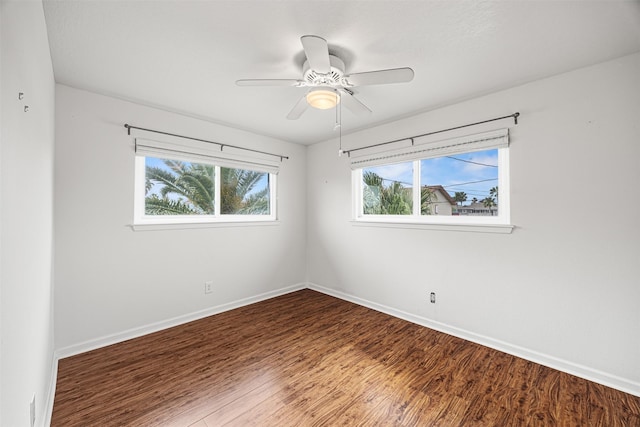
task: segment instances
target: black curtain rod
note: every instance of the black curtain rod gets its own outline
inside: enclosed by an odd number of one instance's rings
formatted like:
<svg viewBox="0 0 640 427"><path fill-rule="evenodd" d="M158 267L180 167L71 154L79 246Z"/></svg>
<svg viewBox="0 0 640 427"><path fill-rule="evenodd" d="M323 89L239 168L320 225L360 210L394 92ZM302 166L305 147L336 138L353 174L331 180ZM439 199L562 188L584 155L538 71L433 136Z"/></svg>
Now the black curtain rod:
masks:
<svg viewBox="0 0 640 427"><path fill-rule="evenodd" d="M411 140L412 146L415 138L418 138L436 134L450 131L486 123L490 122L509 118L513 118L516 126L518 123L518 118L521 113L517 112L510 115L505 116L486 120L482 121L450 128L442 130L435 131L415 136L402 138L390 141L375 144L343 151L346 154L350 156L350 153L356 151L380 146L394 143L407 140Z"/></svg>
<svg viewBox="0 0 640 427"><path fill-rule="evenodd" d="M229 147L241 150L253 152L280 158L281 162L284 159L289 159L289 157L284 155L276 154L253 149L227 144L217 142L208 140L202 139L161 131L133 126L124 123L124 127L128 130L128 135L131 135L131 129L135 129L143 131L156 133L180 138L193 140L206 143L220 145L220 151L223 151L224 147Z"/></svg>

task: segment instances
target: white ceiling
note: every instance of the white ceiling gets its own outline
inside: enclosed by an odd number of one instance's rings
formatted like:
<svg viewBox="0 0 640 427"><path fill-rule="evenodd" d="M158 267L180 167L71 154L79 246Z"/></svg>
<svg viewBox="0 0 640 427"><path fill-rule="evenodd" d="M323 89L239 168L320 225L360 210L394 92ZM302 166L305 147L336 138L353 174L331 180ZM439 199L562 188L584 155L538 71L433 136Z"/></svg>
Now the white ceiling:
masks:
<svg viewBox="0 0 640 427"><path fill-rule="evenodd" d="M297 143L310 144L334 137L335 110L308 109L298 121L286 120L286 115L306 90L294 87L236 87L236 79L263 78L300 78L304 55L299 37L310 33L328 39L330 52L344 59L347 73L411 66L416 76L410 83L355 88L356 96L374 111L370 116L357 116L345 109L342 113L343 134L359 129L603 61L640 51L640 1L460 1L329 1L291 0L175 1L44 0L44 6L56 82L169 110ZM131 124L146 126L131 117Z"/></svg>

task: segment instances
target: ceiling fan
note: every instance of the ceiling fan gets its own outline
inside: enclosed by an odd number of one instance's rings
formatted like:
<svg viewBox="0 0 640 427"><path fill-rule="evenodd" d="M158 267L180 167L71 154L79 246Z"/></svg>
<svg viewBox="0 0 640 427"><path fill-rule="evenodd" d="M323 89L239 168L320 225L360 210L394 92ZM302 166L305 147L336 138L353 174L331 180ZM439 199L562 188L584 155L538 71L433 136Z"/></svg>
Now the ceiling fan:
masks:
<svg viewBox="0 0 640 427"><path fill-rule="evenodd" d="M355 114L364 114L371 113L370 109L355 97L351 88L360 86L410 82L414 76L414 71L408 67L356 73L345 75L345 66L343 61L336 56L329 53L328 44L326 40L318 36L312 35L301 36L302 45L307 59L304 63L302 69L303 79L244 79L235 81L238 86L289 86L310 88L306 94L300 99L286 117L292 120L298 119L302 115L309 105L316 108L323 109L333 108L340 102Z"/></svg>

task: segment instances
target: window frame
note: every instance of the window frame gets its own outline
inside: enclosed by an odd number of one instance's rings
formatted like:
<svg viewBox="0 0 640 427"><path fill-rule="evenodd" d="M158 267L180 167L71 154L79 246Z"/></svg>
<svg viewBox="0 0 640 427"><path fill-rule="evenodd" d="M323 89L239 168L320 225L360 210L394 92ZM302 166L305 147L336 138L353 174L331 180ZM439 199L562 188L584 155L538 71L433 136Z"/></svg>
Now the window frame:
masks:
<svg viewBox="0 0 640 427"><path fill-rule="evenodd" d="M441 156L431 156L405 161L397 161L376 165L381 166L413 162L413 180L412 184L413 206L411 215L378 215L364 214L363 199L363 170L369 166L354 168L352 172L352 221L358 225L378 225L400 227L406 225L410 228L421 228L476 231L499 232L510 233L513 228L511 224L510 205L509 157L509 146L496 148L498 152L498 199L500 203L497 216L435 215L420 215L420 177L421 160L435 158ZM461 152L459 154L487 150L493 148L480 148Z"/></svg>
<svg viewBox="0 0 640 427"><path fill-rule="evenodd" d="M232 166L222 165L214 158L208 159L196 154L190 156L187 152L176 155L166 152L167 153L136 154L134 169L134 208L133 229L140 229L177 228L189 228L201 226L223 225L262 224L277 222L277 173L258 170L249 163L245 165L239 163ZM147 157L176 160L196 163L213 165L215 169L214 189L215 193L214 201L216 215L145 215L145 197L146 161ZM238 169L256 171L268 174L269 190L269 199L270 213L266 215L253 215L221 214L221 192L220 167L228 167Z"/></svg>

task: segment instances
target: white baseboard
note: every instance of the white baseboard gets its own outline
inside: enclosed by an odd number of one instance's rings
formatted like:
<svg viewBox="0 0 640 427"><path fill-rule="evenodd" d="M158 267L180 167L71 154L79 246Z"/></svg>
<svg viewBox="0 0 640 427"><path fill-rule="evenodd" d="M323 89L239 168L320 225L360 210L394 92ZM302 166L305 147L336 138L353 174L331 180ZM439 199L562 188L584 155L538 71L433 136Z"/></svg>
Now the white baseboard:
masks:
<svg viewBox="0 0 640 427"><path fill-rule="evenodd" d="M62 348L55 351L52 366L52 372L47 403L42 419L42 423L37 425L44 427L50 426L52 417L57 379L58 361L63 358L68 357L149 334L155 332L234 309L306 288L306 282L298 284L231 302L159 322L98 338Z"/></svg>
<svg viewBox="0 0 640 427"><path fill-rule="evenodd" d="M54 403L57 375L58 360L64 358L128 340L237 308L296 291L307 288L387 314L404 320L485 346L555 369L640 397L640 383L635 382L584 366L468 331L367 300L342 292L312 283L300 283L298 284L191 313L118 333L94 339L56 350L54 354L50 387L42 425L46 427L50 425Z"/></svg>
<svg viewBox="0 0 640 427"><path fill-rule="evenodd" d="M306 283L300 283L298 284L246 298L234 301L195 312L179 316L173 318L120 332L79 343L56 350L55 355L56 359L61 359L135 338L200 319L275 297L306 288Z"/></svg>
<svg viewBox="0 0 640 427"><path fill-rule="evenodd" d="M379 311L392 316L454 336L536 363L610 387L640 397L640 383L636 382L565 360L478 334L396 309L357 297L349 294L312 283L308 283L307 288L369 308Z"/></svg>
<svg viewBox="0 0 640 427"><path fill-rule="evenodd" d="M51 423L53 409L55 396L56 384L57 380L58 362L58 358L54 356L52 360L51 375L48 393L46 400L46 405L42 414L42 417L39 417L41 422L36 421L37 425L41 427L49 427Z"/></svg>

